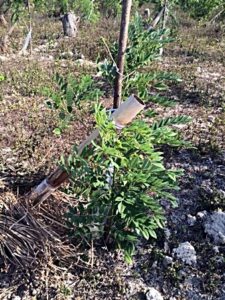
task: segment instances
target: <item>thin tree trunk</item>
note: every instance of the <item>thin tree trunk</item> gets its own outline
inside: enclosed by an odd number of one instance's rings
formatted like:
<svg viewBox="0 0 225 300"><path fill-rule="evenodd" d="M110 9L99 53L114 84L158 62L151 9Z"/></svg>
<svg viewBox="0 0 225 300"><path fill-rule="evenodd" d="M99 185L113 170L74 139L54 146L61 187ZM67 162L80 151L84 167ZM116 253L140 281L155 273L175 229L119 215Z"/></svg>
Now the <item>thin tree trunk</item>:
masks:
<svg viewBox="0 0 225 300"><path fill-rule="evenodd" d="M120 104L121 100L122 93L123 73L124 73L125 53L127 45L128 35L129 24L131 8L132 4L132 0L123 0L122 5L122 9L121 24L120 28L119 47L117 63L117 72L115 81L114 92L114 97L113 108L118 108Z"/></svg>
<svg viewBox="0 0 225 300"><path fill-rule="evenodd" d="M2 49L4 53L7 49L9 38L13 32L15 28L17 23L15 22L16 23L12 24L10 28L9 29L9 30L3 39L2 45Z"/></svg>
<svg viewBox="0 0 225 300"><path fill-rule="evenodd" d="M5 27L7 27L7 23L8 25L7 21L6 21L3 13L0 13L0 24Z"/></svg>
<svg viewBox="0 0 225 300"><path fill-rule="evenodd" d="M64 182L68 179L69 175L67 172L58 167L56 170L40 183L29 195L30 199L34 201L34 206L40 203L49 197L53 191L54 191ZM111 117L117 128L121 129L131 122L136 116L140 111L144 109L144 104L137 96L131 95L127 101L123 102L119 108L113 113ZM83 142L82 142L78 148L78 154L81 154L83 150L86 146L90 145L92 141L96 139L99 135L99 131L97 129Z"/></svg>
<svg viewBox="0 0 225 300"><path fill-rule="evenodd" d="M162 28L164 31L166 28L169 14L168 1L169 0L165 0L164 5L163 21ZM163 54L163 47L161 47L160 50L160 56L164 55ZM163 34L161 37L161 41L163 38Z"/></svg>

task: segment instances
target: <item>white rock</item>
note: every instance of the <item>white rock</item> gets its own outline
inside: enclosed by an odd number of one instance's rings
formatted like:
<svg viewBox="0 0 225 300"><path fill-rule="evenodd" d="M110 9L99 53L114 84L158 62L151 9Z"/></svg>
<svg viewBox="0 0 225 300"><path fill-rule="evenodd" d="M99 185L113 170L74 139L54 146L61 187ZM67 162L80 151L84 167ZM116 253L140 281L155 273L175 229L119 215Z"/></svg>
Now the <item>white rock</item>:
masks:
<svg viewBox="0 0 225 300"><path fill-rule="evenodd" d="M75 62L75 63L83 66L84 64L84 66L97 67L97 64L94 62L87 60L80 58L82 59L77 59Z"/></svg>
<svg viewBox="0 0 225 300"><path fill-rule="evenodd" d="M167 267L173 264L173 258L169 256L165 256L163 260L163 263L164 267Z"/></svg>
<svg viewBox="0 0 225 300"><path fill-rule="evenodd" d="M189 214L187 216L187 222L189 226L194 226L196 222L196 217Z"/></svg>
<svg viewBox="0 0 225 300"><path fill-rule="evenodd" d="M146 293L148 289L147 285L144 283L142 279L138 278L133 278L135 279L131 279L127 282L128 286L127 294L128 298L131 297L133 299L132 297L137 293L141 292Z"/></svg>
<svg viewBox="0 0 225 300"><path fill-rule="evenodd" d="M9 58L5 56L0 56L0 60L1 62L5 62L5 61L9 60Z"/></svg>
<svg viewBox="0 0 225 300"><path fill-rule="evenodd" d="M149 288L149 290L146 294L146 299L149 300L163 300L163 298L160 292L159 292L154 288L150 287L152 288Z"/></svg>
<svg viewBox="0 0 225 300"><path fill-rule="evenodd" d="M206 210L202 211L201 211L197 213L197 218L201 219L201 220L206 218L208 213L207 212Z"/></svg>
<svg viewBox="0 0 225 300"><path fill-rule="evenodd" d="M13 295L12 300L21 300L21 297L19 296L14 296Z"/></svg>
<svg viewBox="0 0 225 300"><path fill-rule="evenodd" d="M224 212L220 210L216 212L214 212L208 216L204 224L204 228L206 233L207 234L212 238L215 244L225 244L225 212Z"/></svg>
<svg viewBox="0 0 225 300"><path fill-rule="evenodd" d="M220 253L219 247L218 246L214 246L213 249L214 253L216 254Z"/></svg>
<svg viewBox="0 0 225 300"><path fill-rule="evenodd" d="M183 242L185 243L181 243L178 247L173 249L173 255L174 255L179 259L180 259L186 264L191 265L196 264L197 260L196 252L193 246L188 242Z"/></svg>
<svg viewBox="0 0 225 300"><path fill-rule="evenodd" d="M67 51L69 52L64 52L59 56L62 58L66 58L64 59L68 58L72 58L74 55L72 51Z"/></svg>

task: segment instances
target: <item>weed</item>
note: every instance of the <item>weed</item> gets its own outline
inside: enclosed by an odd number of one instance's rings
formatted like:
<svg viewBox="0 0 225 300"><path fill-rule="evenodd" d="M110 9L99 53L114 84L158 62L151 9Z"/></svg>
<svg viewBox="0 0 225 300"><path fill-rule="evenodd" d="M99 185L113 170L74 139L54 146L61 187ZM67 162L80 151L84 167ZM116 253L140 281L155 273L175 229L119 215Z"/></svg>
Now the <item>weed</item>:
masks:
<svg viewBox="0 0 225 300"><path fill-rule="evenodd" d="M43 87L46 86L46 82L47 82L51 81L47 74L44 70L39 64L35 63L32 63L25 65L22 70L19 71L14 69L9 72L6 76L8 84L13 88L11 89L15 91L18 93L23 96L26 96L41 95Z"/></svg>

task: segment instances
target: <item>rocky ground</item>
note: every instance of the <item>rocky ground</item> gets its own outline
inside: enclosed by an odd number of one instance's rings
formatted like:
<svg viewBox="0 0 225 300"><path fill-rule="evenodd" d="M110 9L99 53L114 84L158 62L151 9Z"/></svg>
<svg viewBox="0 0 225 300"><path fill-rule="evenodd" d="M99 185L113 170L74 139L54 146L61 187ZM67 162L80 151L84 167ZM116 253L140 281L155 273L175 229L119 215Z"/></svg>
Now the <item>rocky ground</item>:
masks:
<svg viewBox="0 0 225 300"><path fill-rule="evenodd" d="M159 113L166 116L181 114L192 116L192 122L180 129L185 138L192 142L193 148L184 150L166 149L165 163L168 167L175 166L184 169L184 175L180 181L180 191L176 192L178 205L175 209L165 201L161 201L166 211L167 221L165 229L158 232L158 240L140 241L133 265L128 266L124 263L121 253L108 251L103 247L95 245L86 253L88 264L83 261L84 249L74 248L68 254L67 259L56 250L63 244L67 252L66 228L60 220L66 207L70 201L75 201L59 191L36 211L28 211L38 221L37 228L52 230L47 233L45 238L55 242L43 244L50 253L43 252L43 257L39 255L35 261L28 260L26 267L3 261L4 254L13 259L13 247L0 253L0 299L28 300L33 299L123 299L174 300L225 299L225 103L225 67L224 52L225 48L224 29L213 26L201 27L184 20L178 32L176 42L168 45L163 58L154 68L178 73L183 81L175 85L171 85L167 94L178 103L171 109L157 108ZM60 24L51 27L43 22L35 39L33 56L18 57L12 46L20 49L16 37L22 34L19 28L12 40L11 53L0 57L1 62L0 71L6 79L1 82L2 97L0 104L0 205L2 212L7 211L26 201L25 194L51 170L62 153L67 153L72 145L82 140L93 126L91 118L85 114L85 123L78 119L59 137L52 133L58 122L57 114L46 107L42 89L52 84L52 74L57 71L63 74L72 73L78 75L85 73L95 73L93 62L97 56L104 58L107 54L99 41L98 36L106 34L100 24L96 31L84 24L76 44L62 38L55 31ZM116 23L108 20L111 38L115 38L118 27ZM3 233L5 228L0 221L0 229ZM112 99L102 100L108 104ZM37 245L40 254L42 245ZM50 237L58 231L58 236Z"/></svg>

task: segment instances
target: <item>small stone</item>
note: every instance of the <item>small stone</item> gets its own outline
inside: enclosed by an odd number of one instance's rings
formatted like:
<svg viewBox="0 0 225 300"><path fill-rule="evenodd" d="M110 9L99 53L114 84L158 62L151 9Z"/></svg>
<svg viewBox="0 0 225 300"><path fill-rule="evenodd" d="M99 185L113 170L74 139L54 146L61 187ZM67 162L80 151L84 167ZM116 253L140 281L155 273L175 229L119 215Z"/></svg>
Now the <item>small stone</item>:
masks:
<svg viewBox="0 0 225 300"><path fill-rule="evenodd" d="M197 260L196 252L193 246L188 242L184 242L179 245L178 248L174 248L173 250L173 254L184 263L188 265L191 265L196 264Z"/></svg>
<svg viewBox="0 0 225 300"><path fill-rule="evenodd" d="M184 270L179 270L178 273L179 278L182 279L186 278L187 274Z"/></svg>
<svg viewBox="0 0 225 300"><path fill-rule="evenodd" d="M34 280L32 284L34 288L38 288L40 285L40 281L38 280Z"/></svg>
<svg viewBox="0 0 225 300"><path fill-rule="evenodd" d="M220 253L219 247L218 246L214 246L213 249L214 253L216 254Z"/></svg>
<svg viewBox="0 0 225 300"><path fill-rule="evenodd" d="M15 300L21 300L21 297L19 296L12 296L12 298L10 299Z"/></svg>
<svg viewBox="0 0 225 300"><path fill-rule="evenodd" d="M196 217L189 214L187 216L187 222L189 226L194 226L196 222Z"/></svg>
<svg viewBox="0 0 225 300"><path fill-rule="evenodd" d="M171 231L167 228L165 228L164 231L165 239L168 240L169 239L171 235Z"/></svg>
<svg viewBox="0 0 225 300"><path fill-rule="evenodd" d="M205 232L212 238L215 244L225 244L225 212L218 210L219 211L215 212L208 216L206 221L204 225Z"/></svg>
<svg viewBox="0 0 225 300"><path fill-rule="evenodd" d="M63 52L60 56L60 58L67 59L68 58L72 58L74 55L72 51L67 51L69 52Z"/></svg>
<svg viewBox="0 0 225 300"><path fill-rule="evenodd" d="M31 292L32 297L33 296L37 295L37 290L35 289L34 288Z"/></svg>
<svg viewBox="0 0 225 300"><path fill-rule="evenodd" d="M197 213L197 219L198 217L201 221L202 220L206 218L208 213L207 212L206 210L202 211Z"/></svg>
<svg viewBox="0 0 225 300"><path fill-rule="evenodd" d="M211 115L210 114L207 118L209 122L213 122L215 120L215 116Z"/></svg>
<svg viewBox="0 0 225 300"><path fill-rule="evenodd" d="M150 287L152 288L149 288L149 290L146 294L146 299L149 300L163 300L163 298L160 292L159 292L154 288Z"/></svg>
<svg viewBox="0 0 225 300"><path fill-rule="evenodd" d="M153 268L151 269L157 268L158 264L158 262L156 261L154 261L151 268Z"/></svg>
<svg viewBox="0 0 225 300"><path fill-rule="evenodd" d="M5 62L5 61L9 60L9 58L5 56L0 56L0 60L1 62Z"/></svg>
<svg viewBox="0 0 225 300"><path fill-rule="evenodd" d="M165 256L163 260L163 265L164 267L168 267L168 266L172 265L173 261L173 258L169 256Z"/></svg>

